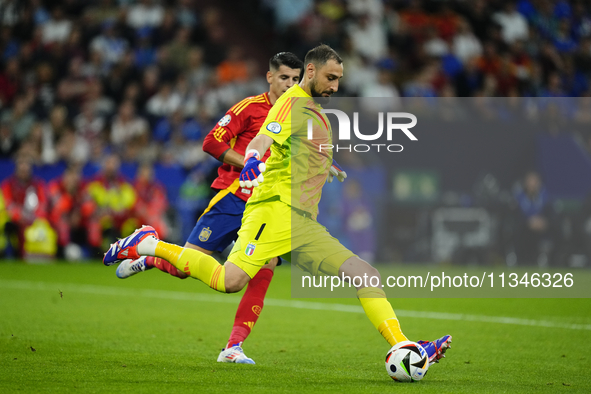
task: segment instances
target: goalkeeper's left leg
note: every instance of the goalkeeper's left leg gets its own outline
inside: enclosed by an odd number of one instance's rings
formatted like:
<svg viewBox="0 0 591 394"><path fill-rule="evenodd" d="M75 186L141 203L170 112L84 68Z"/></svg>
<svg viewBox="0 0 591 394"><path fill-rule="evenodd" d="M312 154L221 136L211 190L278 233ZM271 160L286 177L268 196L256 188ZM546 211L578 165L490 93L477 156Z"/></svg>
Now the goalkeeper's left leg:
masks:
<svg viewBox="0 0 591 394"><path fill-rule="evenodd" d="M200 280L211 288L220 292L231 293L239 291L248 283L251 278L247 273L237 266L229 261L222 265L213 257L200 251L190 248L186 248L159 240L155 238L148 238L138 244L138 253L148 255L159 257L169 262L179 270L187 275Z"/></svg>
<svg viewBox="0 0 591 394"><path fill-rule="evenodd" d="M155 230L150 226L144 226L127 237L119 240L110 247L103 259L104 265L111 265L126 258L137 259L141 256L151 256L161 258L169 262L185 274L200 280L213 289L222 292L235 292L241 290L264 264L252 267L251 277L244 270L228 261L224 266L220 264L212 257L199 251L164 242L158 239Z"/></svg>
<svg viewBox="0 0 591 394"><path fill-rule="evenodd" d="M406 336L402 333L399 322L393 309L381 287L357 287L357 295L367 316L374 326L392 347L396 343L408 340ZM369 277L380 277L379 272L373 267L356 256L352 256L345 261L339 268L339 276L345 275L351 278L355 276L362 277L366 275ZM371 280L365 283L373 283ZM382 283L380 278L378 283Z"/></svg>

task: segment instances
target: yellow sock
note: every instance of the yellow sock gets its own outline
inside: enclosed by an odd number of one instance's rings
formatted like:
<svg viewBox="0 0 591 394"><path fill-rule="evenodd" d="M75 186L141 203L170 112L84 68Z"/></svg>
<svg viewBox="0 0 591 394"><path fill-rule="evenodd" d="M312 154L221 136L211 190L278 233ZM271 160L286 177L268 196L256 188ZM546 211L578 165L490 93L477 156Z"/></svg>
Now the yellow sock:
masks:
<svg viewBox="0 0 591 394"><path fill-rule="evenodd" d="M184 248L177 245L171 244L161 241L159 241L156 247L155 255L168 261L178 269L188 275L201 281L213 289L221 292L225 292L225 267L217 262L214 258L199 251L189 248Z"/></svg>
<svg viewBox="0 0 591 394"><path fill-rule="evenodd" d="M357 295L366 314L374 326L387 341L392 346L399 342L408 340L402 332L396 315L383 290L378 288L369 287L358 290Z"/></svg>

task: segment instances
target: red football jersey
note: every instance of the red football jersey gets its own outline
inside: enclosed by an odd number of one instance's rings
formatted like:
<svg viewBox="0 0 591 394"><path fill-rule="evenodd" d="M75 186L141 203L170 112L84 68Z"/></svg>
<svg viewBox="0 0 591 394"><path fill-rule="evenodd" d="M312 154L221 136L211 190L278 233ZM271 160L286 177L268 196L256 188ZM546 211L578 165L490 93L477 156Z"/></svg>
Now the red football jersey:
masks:
<svg viewBox="0 0 591 394"><path fill-rule="evenodd" d="M237 153L244 155L246 149L251 140L257 135L272 106L267 92L259 95L246 98L233 106L208 134L204 141L203 150L218 159L229 148L234 149ZM212 188L220 190L227 189L246 202L252 193L252 188L239 188L238 178L242 169L223 163L218 170L218 176L212 184ZM270 150L264 153L263 162L270 156Z"/></svg>
<svg viewBox="0 0 591 394"><path fill-rule="evenodd" d="M24 220L31 222L36 218L46 218L47 214L47 199L45 191L45 185L44 181L33 176L29 181L23 182L13 175L3 181L1 185L1 192L3 192L6 209L10 220L17 222ZM27 211L26 205L27 195L33 191L37 198L31 200L32 204L31 211Z"/></svg>

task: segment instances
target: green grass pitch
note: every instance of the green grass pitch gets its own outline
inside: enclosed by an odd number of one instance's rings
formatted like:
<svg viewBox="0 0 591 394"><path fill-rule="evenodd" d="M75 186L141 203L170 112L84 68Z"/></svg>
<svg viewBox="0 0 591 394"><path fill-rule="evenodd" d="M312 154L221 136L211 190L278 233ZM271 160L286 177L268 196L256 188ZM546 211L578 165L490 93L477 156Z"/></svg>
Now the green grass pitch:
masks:
<svg viewBox="0 0 591 394"><path fill-rule="evenodd" d="M246 354L255 359L257 365L218 364L216 359L228 336L240 295L217 294L196 280L178 280L155 270L124 280L115 278L115 268L94 264L27 265L0 261L0 393L65 392L162 392L279 393L283 392L374 393L591 393L591 374L588 369L591 353L591 299L390 299L395 309L408 312L399 314L404 332L414 340L431 339L450 333L455 338L446 359L432 367L423 381L411 384L395 383L385 373L384 359L388 346L363 314L355 308L331 310L335 303L357 306L359 301L352 299L295 301L290 299L290 267L279 267L268 293L268 302L255 329L245 344ZM529 323L517 324L496 319L491 322L457 318L429 318L409 311L445 312L470 315L529 319Z"/></svg>

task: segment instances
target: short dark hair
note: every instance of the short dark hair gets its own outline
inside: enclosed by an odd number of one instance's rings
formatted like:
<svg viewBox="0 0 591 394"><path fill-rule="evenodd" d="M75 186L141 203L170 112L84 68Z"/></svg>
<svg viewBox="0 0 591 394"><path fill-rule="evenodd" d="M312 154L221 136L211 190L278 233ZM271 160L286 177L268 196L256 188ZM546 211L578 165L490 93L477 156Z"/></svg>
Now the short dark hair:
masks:
<svg viewBox="0 0 591 394"><path fill-rule="evenodd" d="M306 65L312 63L316 66L322 66L328 62L329 60L333 60L340 64L343 62L341 58L336 51L326 44L322 44L312 49L306 54L304 62Z"/></svg>
<svg viewBox="0 0 591 394"><path fill-rule="evenodd" d="M269 66L270 70L275 71L279 69L282 64L292 69L296 69L303 70L303 62L294 54L290 52L281 52L274 55L269 61Z"/></svg>

